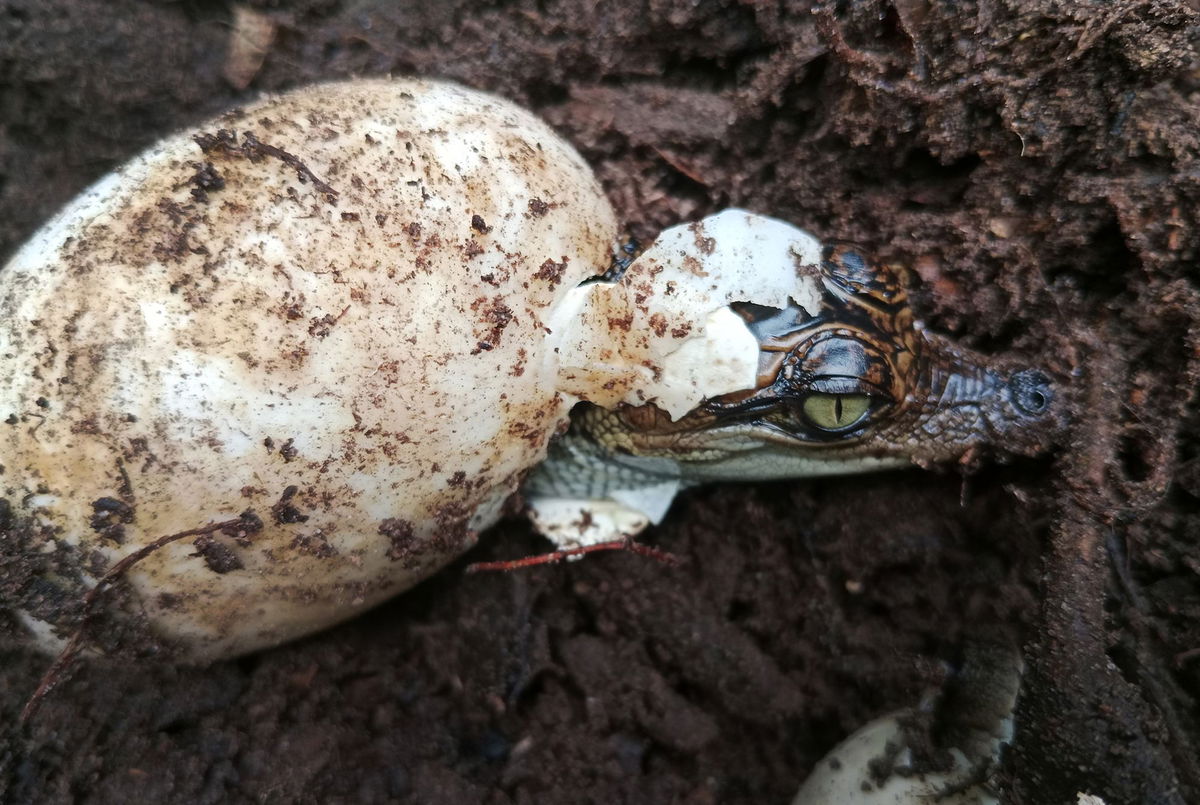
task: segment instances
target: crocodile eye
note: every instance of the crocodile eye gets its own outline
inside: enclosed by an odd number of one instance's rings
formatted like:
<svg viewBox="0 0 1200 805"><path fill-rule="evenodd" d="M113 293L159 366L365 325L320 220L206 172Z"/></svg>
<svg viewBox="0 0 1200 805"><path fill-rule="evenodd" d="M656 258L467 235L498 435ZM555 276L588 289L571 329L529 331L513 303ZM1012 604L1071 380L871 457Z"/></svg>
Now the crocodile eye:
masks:
<svg viewBox="0 0 1200 805"><path fill-rule="evenodd" d="M837 394L815 393L807 396L803 403L802 410L805 418L811 425L822 430L834 432L845 430L860 423L870 411L871 399L868 395L858 394Z"/></svg>

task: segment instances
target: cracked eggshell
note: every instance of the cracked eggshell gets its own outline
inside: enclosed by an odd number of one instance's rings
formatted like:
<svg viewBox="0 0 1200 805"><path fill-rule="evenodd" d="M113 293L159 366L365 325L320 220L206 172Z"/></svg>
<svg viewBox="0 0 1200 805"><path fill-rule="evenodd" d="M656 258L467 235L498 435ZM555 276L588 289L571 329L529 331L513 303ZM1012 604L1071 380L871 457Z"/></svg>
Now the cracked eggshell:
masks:
<svg viewBox="0 0 1200 805"><path fill-rule="evenodd" d="M595 282L576 288L556 311L555 329L564 333L560 347L560 389L603 407L652 403L676 420L700 405L705 399L757 386L760 343L730 305L739 301L784 308L792 301L816 315L824 290L818 270L823 246L811 235L785 222L734 208L664 231L629 267L618 282ZM608 488L607 501L532 495L525 501L537 529L564 550L634 536L650 524L660 522L681 486L678 464L668 457L641 458L644 467L658 461L662 482L649 486L639 482L634 488Z"/></svg>
<svg viewBox="0 0 1200 805"><path fill-rule="evenodd" d="M560 386L565 390L607 408L622 402L636 406L650 401L677 419L711 397L755 386L760 347L740 317L727 306L740 301L782 308L792 300L813 314L819 309L822 288L815 272L821 258L821 245L813 236L783 221L733 208L699 221L667 229L629 267L619 283L594 283L579 288L561 309L566 324L575 329L564 337ZM603 340L576 334L608 332Z"/></svg>
<svg viewBox="0 0 1200 805"><path fill-rule="evenodd" d="M157 538L253 511L266 525L244 545L218 533L207 546L183 539L151 554L125 574L134 594L126 608L186 658L208 659L241 653L320 629L403 590L459 554L490 523L566 416L571 401L556 391L555 345L545 329L573 287L607 267L616 233L615 216L588 167L575 151L535 116L495 97L444 83L409 80L357 80L309 88L249 105L161 143L89 189L32 239L0 274L0 429L0 491L7 506L5 554L55 556L54 573L27 587L54 591L7 602L50 649L73 629L69 608L113 563Z"/></svg>

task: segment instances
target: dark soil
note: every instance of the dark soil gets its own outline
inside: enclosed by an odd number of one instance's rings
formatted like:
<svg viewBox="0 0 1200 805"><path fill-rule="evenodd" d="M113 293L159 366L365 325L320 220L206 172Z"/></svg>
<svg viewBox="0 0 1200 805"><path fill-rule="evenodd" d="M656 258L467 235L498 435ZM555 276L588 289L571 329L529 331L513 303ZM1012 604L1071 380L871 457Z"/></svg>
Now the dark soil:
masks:
<svg viewBox="0 0 1200 805"><path fill-rule="evenodd" d="M77 191L160 136L255 95L320 79L383 73L438 75L497 92L534 108L576 144L596 168L632 235L646 241L665 226L735 204L796 222L823 236L860 240L886 260L912 266L917 308L931 327L987 351L1023 353L1074 379L1075 426L1056 456L1002 465L750 487L726 486L687 494L648 540L686 559L677 569L624 553L510 574L463 575L464 563L541 552L546 546L519 520L496 527L462 563L357 621L292 646L199 670L107 660L79 666L24 730L9 729L0 757L0 800L7 802L787 802L815 762L851 730L944 684L971 640L1022 644L1027 666L1015 746L1005 761L1006 802L1059 803L1087 790L1115 803L1200 801L1200 413L1193 398L1199 357L1200 74L1196 14L1183 1L1007 0L830 3L815 15L807 2L548 0L406 3L365 0L251 1L278 26L262 68L224 78L234 7L219 0L0 0L0 260ZM11 725L48 663L6 637L0 648L0 719Z"/></svg>

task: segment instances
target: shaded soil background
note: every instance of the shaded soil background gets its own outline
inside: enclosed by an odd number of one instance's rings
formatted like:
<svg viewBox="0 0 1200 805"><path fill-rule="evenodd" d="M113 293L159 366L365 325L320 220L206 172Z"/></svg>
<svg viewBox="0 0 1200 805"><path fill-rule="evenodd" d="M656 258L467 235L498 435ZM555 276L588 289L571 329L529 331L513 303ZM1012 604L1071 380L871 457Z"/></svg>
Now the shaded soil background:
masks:
<svg viewBox="0 0 1200 805"><path fill-rule="evenodd" d="M0 0L0 260L78 190L156 139L257 94L327 78L386 73L442 76L503 94L540 112L590 159L632 235L645 241L665 226L735 204L784 218L824 236L859 240L884 259L911 266L917 309L930 326L980 349L1030 354L1073 382L1074 428L1057 455L1034 461L812 482L703 489L684 496L650 541L687 559L678 569L621 554L507 575L463 576L464 563L545 550L521 521L501 523L464 562L361 619L294 645L200 670L94 661L52 694L29 729L4 733L0 799L6 802L787 802L815 762L852 729L944 685L971 640L1018 643L1028 666L1015 747L1001 772L1008 802L1067 802L1083 789L1117 802L1200 802L1200 442L1196 402L1200 83L1196 12L1183 2L1008 0L812 3L564 0L392 4L378 0L249 2L276 30L262 66L227 74L235 7L223 1ZM0 719L10 726L47 665L7 632L0 639Z"/></svg>

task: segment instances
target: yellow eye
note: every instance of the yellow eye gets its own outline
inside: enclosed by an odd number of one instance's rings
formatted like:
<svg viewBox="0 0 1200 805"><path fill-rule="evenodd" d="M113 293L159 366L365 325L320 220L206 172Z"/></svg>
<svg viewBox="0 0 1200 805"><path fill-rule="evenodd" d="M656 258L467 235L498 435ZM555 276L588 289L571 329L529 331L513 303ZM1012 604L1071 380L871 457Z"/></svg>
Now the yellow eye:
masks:
<svg viewBox="0 0 1200 805"><path fill-rule="evenodd" d="M871 399L868 395L854 394L836 394L814 393L805 398L802 409L805 417L813 426L826 431L840 431L859 423L870 410Z"/></svg>

